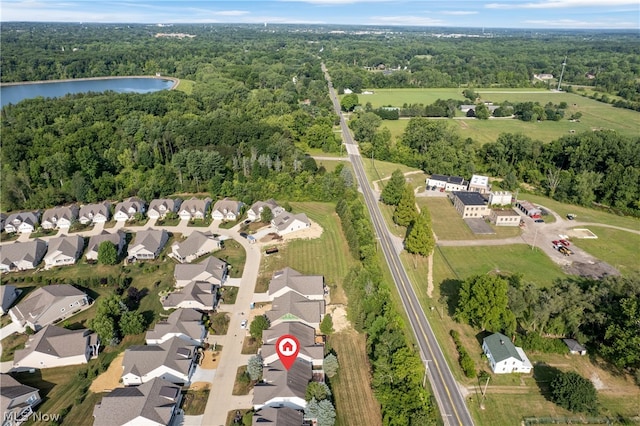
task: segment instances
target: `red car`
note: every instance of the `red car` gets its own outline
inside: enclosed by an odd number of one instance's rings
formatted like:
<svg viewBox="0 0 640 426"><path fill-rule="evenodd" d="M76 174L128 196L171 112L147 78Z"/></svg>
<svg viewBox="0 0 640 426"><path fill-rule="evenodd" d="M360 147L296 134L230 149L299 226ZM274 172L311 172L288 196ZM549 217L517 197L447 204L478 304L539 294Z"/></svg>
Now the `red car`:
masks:
<svg viewBox="0 0 640 426"><path fill-rule="evenodd" d="M559 240L559 243L565 246L565 247L569 247L570 245L569 241L565 240L566 239L563 239Z"/></svg>
<svg viewBox="0 0 640 426"><path fill-rule="evenodd" d="M553 242L552 240L552 244L555 246L556 246L560 245L560 241L556 240L554 240Z"/></svg>

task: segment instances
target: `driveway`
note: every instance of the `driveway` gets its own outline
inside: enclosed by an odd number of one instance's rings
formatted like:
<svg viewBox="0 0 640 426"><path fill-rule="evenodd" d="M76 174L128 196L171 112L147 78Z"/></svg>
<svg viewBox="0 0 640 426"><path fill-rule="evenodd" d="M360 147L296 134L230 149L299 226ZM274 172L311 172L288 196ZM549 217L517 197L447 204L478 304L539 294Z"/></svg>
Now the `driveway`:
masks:
<svg viewBox="0 0 640 426"><path fill-rule="evenodd" d="M0 328L0 340L4 339L5 338L14 333L17 333L22 331L22 330L19 324L13 322L2 328Z"/></svg>
<svg viewBox="0 0 640 426"><path fill-rule="evenodd" d="M216 369L204 369L197 365L196 368L191 378L191 383L200 382L205 382L212 383L215 377Z"/></svg>

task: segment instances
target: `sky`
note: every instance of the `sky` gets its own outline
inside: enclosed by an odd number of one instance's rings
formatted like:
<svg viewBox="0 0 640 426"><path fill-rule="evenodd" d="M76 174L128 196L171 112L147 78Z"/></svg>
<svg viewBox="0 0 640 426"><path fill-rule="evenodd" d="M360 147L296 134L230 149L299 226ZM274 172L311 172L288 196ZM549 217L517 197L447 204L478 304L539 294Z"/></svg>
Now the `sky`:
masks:
<svg viewBox="0 0 640 426"><path fill-rule="evenodd" d="M211 1L131 0L125 1L76 0L0 0L0 22L17 21L122 23L261 23L281 24L285 23L312 24L380 25L385 26L400 25L444 27L578 29L640 29L640 0L395 0L317 0Z"/></svg>

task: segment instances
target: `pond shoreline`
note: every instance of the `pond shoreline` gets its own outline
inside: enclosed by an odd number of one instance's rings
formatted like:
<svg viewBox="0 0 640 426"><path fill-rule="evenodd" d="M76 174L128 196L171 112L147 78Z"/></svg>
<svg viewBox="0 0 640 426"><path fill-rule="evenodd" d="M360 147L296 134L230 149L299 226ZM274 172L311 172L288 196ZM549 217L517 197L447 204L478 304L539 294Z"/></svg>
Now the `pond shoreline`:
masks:
<svg viewBox="0 0 640 426"><path fill-rule="evenodd" d="M180 79L174 77L162 76L103 76L101 77L77 78L72 79L50 80L31 81L19 82L8 82L0 83L0 87L6 87L22 85L42 84L51 83L60 83L82 81L91 81L115 79L129 79L133 78L140 79L156 79L172 81L173 85L167 90L173 90L180 84Z"/></svg>

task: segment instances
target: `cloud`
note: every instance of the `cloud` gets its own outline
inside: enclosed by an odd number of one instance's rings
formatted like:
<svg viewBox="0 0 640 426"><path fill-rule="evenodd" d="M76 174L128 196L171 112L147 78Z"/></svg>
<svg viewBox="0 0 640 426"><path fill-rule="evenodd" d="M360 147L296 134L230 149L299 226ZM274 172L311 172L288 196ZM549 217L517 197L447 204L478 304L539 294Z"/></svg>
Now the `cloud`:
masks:
<svg viewBox="0 0 640 426"><path fill-rule="evenodd" d="M542 0L542 1L523 3L525 2L501 3L490 3L485 5L486 8L493 9L547 9L565 8L598 7L609 8L612 6L638 5L638 0Z"/></svg>
<svg viewBox="0 0 640 426"><path fill-rule="evenodd" d="M241 16L246 15L250 13L249 11L239 10L225 10L223 11L212 11L212 14L220 16Z"/></svg>
<svg viewBox="0 0 640 426"><path fill-rule="evenodd" d="M446 15L459 16L474 15L480 13L477 11L441 11L440 14Z"/></svg>
<svg viewBox="0 0 640 426"><path fill-rule="evenodd" d="M614 28L616 29L637 28L637 22L611 21L584 21L569 19L551 19L549 20L526 20L522 22L532 27L543 28L581 29L591 29L596 28L609 29Z"/></svg>
<svg viewBox="0 0 640 426"><path fill-rule="evenodd" d="M427 17L414 16L408 15L404 15L400 16L373 16L369 17L368 25L381 25L414 26L441 26L446 25L444 21Z"/></svg>

